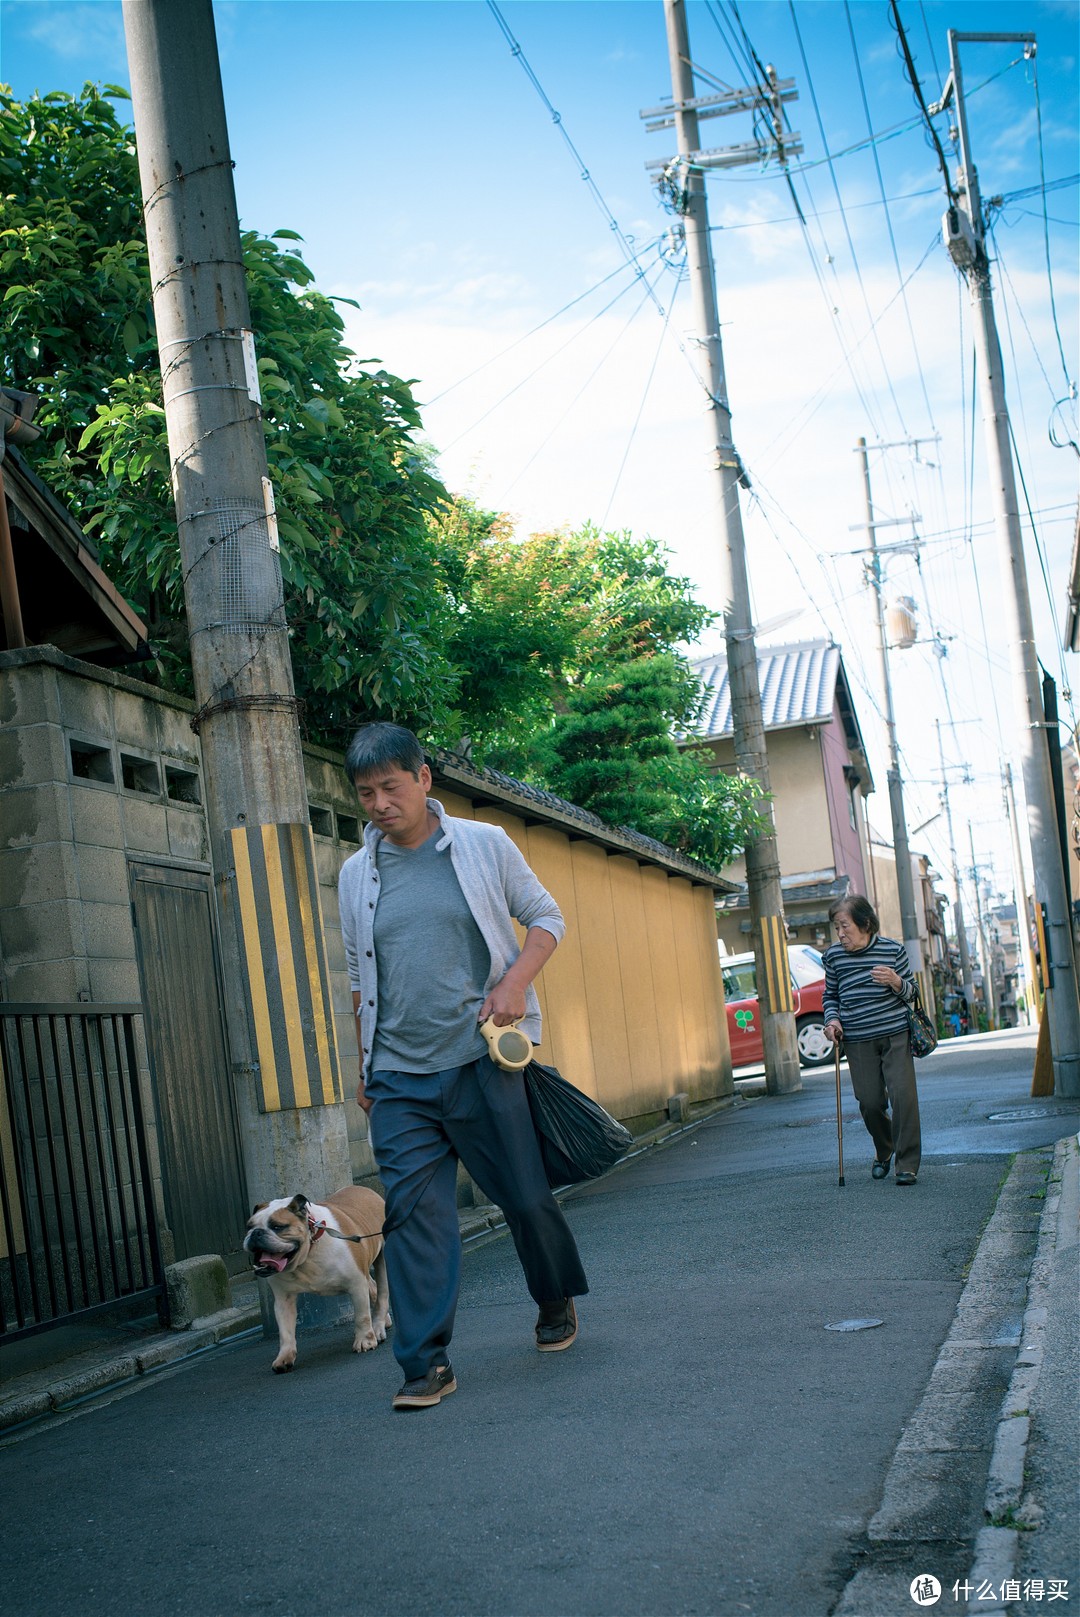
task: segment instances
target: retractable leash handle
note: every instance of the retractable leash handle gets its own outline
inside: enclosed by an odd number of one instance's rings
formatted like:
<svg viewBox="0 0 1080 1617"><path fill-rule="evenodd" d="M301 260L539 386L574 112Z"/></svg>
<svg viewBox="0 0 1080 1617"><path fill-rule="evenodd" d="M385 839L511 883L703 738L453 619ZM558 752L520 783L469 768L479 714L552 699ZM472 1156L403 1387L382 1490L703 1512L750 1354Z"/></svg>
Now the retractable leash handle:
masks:
<svg viewBox="0 0 1080 1617"><path fill-rule="evenodd" d="M838 1147L838 1187L845 1187L844 1170L843 1145L842 1110L840 1067L841 1057L840 1052L842 1037L834 1040L835 1077L836 1089L837 1127Z"/></svg>
<svg viewBox="0 0 1080 1617"><path fill-rule="evenodd" d="M533 1058L534 1047L531 1041L517 1026L516 1022L506 1026L497 1026L492 1016L480 1025L479 1031L487 1043L491 1059L496 1066L505 1071L513 1073L522 1071Z"/></svg>

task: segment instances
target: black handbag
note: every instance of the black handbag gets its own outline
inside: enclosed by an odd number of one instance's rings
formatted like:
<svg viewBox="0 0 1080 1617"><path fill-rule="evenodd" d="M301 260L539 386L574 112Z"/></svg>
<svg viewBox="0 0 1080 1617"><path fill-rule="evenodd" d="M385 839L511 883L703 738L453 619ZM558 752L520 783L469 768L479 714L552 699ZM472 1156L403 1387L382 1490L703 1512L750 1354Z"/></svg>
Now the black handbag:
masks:
<svg viewBox="0 0 1080 1617"><path fill-rule="evenodd" d="M912 1055L917 1058L922 1058L932 1052L938 1044L938 1033L922 1003L919 987L916 982L912 1000L906 1007L909 1026L909 1038Z"/></svg>
<svg viewBox="0 0 1080 1617"><path fill-rule="evenodd" d="M526 1093L549 1184L554 1188L597 1177L615 1165L631 1146L633 1138L629 1130L594 1100L577 1089L555 1069L533 1060L523 1070Z"/></svg>

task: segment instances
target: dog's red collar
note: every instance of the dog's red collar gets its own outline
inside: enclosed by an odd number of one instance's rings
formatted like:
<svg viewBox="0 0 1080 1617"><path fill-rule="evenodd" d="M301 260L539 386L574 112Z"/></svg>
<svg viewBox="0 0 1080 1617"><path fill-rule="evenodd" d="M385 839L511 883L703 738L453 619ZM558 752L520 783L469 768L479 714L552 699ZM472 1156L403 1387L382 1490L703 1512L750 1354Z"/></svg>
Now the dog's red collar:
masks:
<svg viewBox="0 0 1080 1617"><path fill-rule="evenodd" d="M317 1224L309 1213L307 1220L310 1238L310 1243L313 1244L320 1239L325 1232L326 1228L325 1223Z"/></svg>

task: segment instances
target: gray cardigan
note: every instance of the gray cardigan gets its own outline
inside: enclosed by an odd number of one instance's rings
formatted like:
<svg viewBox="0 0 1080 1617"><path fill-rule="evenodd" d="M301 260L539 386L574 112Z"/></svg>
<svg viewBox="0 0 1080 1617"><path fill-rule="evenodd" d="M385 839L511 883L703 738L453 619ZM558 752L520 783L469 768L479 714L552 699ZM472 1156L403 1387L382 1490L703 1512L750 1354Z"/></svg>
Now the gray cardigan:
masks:
<svg viewBox="0 0 1080 1617"><path fill-rule="evenodd" d="M560 942L566 928L560 911L504 830L488 823L447 816L441 802L429 797L427 806L437 817L444 834L436 845L440 851L449 845L452 864L472 915L490 952L491 966L483 991L486 996L521 953L511 916L527 929L538 925ZM360 1023L366 1077L378 1012L378 983L373 939L374 917L380 891L374 854L383 833L369 822L364 829L364 846L343 864L338 885L340 916L351 990L360 993ZM526 1013L519 1026L534 1043L540 1042L542 1028L539 1001L531 984L526 991ZM432 939L433 962L437 961L438 939Z"/></svg>

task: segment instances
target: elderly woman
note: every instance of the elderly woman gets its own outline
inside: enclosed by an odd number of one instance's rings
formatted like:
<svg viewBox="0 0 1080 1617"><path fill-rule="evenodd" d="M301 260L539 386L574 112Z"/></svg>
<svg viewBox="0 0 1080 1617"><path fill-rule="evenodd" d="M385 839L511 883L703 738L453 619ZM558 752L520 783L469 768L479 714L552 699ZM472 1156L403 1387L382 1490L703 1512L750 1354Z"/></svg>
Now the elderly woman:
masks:
<svg viewBox="0 0 1080 1617"><path fill-rule="evenodd" d="M843 1038L853 1088L876 1151L871 1177L886 1179L895 1153L895 1184L909 1187L916 1183L921 1157L921 1134L915 1073L910 1043L907 1007L914 995L915 985L906 953L901 943L881 936L877 914L864 896L854 896L834 902L828 913L840 942L826 950L823 1007L826 1035L833 1041Z"/></svg>

